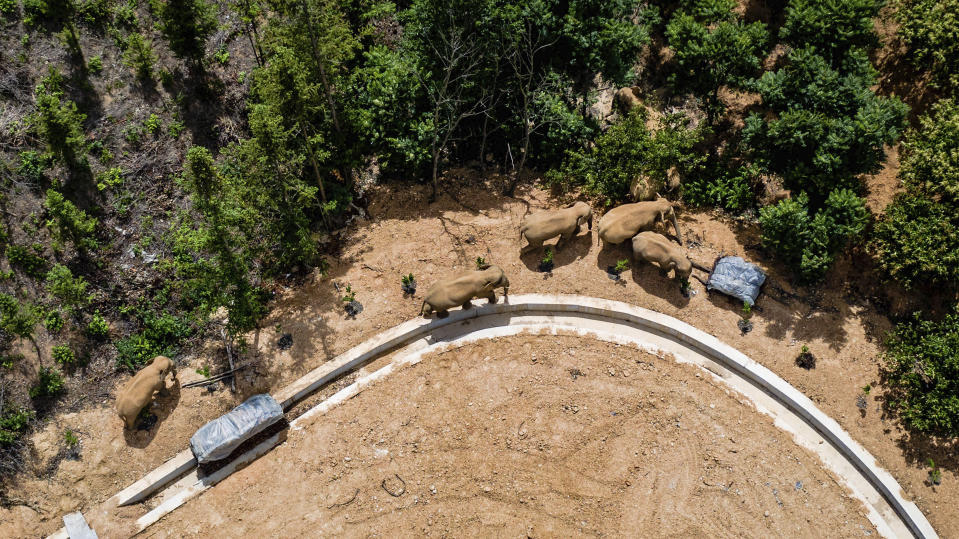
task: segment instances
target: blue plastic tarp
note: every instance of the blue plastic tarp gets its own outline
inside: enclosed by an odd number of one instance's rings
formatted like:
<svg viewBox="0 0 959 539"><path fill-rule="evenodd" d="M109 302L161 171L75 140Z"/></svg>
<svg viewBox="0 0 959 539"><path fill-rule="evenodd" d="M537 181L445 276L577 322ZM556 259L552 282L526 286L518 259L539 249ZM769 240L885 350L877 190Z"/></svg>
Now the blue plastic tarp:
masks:
<svg viewBox="0 0 959 539"><path fill-rule="evenodd" d="M190 446L199 464L218 460L228 456L242 443L283 418L283 407L268 394L259 394L250 398L226 414L205 424L190 438Z"/></svg>
<svg viewBox="0 0 959 539"><path fill-rule="evenodd" d="M716 290L737 298L750 305L754 305L767 275L756 266L739 257L724 257L716 263L707 282L707 289Z"/></svg>

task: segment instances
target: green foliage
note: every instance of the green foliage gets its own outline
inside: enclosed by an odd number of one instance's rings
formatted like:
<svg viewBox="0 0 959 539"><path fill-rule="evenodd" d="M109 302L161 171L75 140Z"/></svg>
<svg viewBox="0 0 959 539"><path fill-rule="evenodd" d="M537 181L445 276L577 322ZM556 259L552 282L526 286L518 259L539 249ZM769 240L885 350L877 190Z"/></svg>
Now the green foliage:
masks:
<svg viewBox="0 0 959 539"><path fill-rule="evenodd" d="M477 257L475 260L475 265L477 269L477 270L481 270L486 269L489 265L485 258L483 257Z"/></svg>
<svg viewBox="0 0 959 539"><path fill-rule="evenodd" d="M349 284L345 288L345 293L343 297L341 297L341 301L348 304L355 301L355 292Z"/></svg>
<svg viewBox="0 0 959 539"><path fill-rule="evenodd" d="M49 168L50 164L50 156L47 154L43 154L30 150L19 153L20 163L18 167L17 172L34 184L39 184L45 180L45 170Z"/></svg>
<svg viewBox="0 0 959 539"><path fill-rule="evenodd" d="M51 347L51 355L55 362L61 365L67 365L72 364L76 361L76 357L71 348L67 345L59 345Z"/></svg>
<svg viewBox="0 0 959 539"><path fill-rule="evenodd" d="M743 302L742 313L742 317L746 319L748 319L751 315L752 306L747 302Z"/></svg>
<svg viewBox="0 0 959 539"><path fill-rule="evenodd" d="M0 414L0 447L8 446L12 444L25 432L34 416L34 412L23 407L6 406Z"/></svg>
<svg viewBox="0 0 959 539"><path fill-rule="evenodd" d="M64 321L61 312L58 310L51 310L46 313L43 323L48 332L53 333L57 333L62 330L65 322Z"/></svg>
<svg viewBox="0 0 959 539"><path fill-rule="evenodd" d="M97 188L100 192L109 189L115 189L123 185L123 176L124 170L120 167L113 167L109 169L102 171L96 175Z"/></svg>
<svg viewBox="0 0 959 539"><path fill-rule="evenodd" d="M170 135L173 139L178 139L185 127L182 121L176 120L168 124L168 131Z"/></svg>
<svg viewBox="0 0 959 539"><path fill-rule="evenodd" d="M185 320L170 314L158 315L150 311L140 313L140 317L143 327L141 331L115 343L118 353L117 361L119 366L134 372L158 355L164 355L170 357L175 356L181 342L192 334L193 330Z"/></svg>
<svg viewBox="0 0 959 539"><path fill-rule="evenodd" d="M229 63L230 58L230 54L225 46L220 46L214 54L213 57L216 62L221 65L225 65Z"/></svg>
<svg viewBox="0 0 959 539"><path fill-rule="evenodd" d="M36 278L42 277L47 263L45 259L36 253L37 249L24 247L19 245L9 245L6 250L7 257L11 266L20 269L27 275ZM36 245L40 247L40 252L42 252L42 246Z"/></svg>
<svg viewBox="0 0 959 539"><path fill-rule="evenodd" d="M730 169L722 163L718 163L691 174L683 179L682 186L683 200L689 204L703 207L716 206L731 212L740 212L754 205L754 197L751 185L758 174L757 166L740 166L734 169Z"/></svg>
<svg viewBox="0 0 959 539"><path fill-rule="evenodd" d="M939 485L941 482L941 471L936 465L933 459L929 457L928 464L930 469L929 472L930 481L935 485Z"/></svg>
<svg viewBox="0 0 959 539"><path fill-rule="evenodd" d="M880 269L888 276L907 289L922 285L933 286L944 286L951 289L959 288L959 210L957 206L939 202L923 194L909 193L900 195L887 207L883 216L877 223L873 233L871 248Z"/></svg>
<svg viewBox="0 0 959 539"><path fill-rule="evenodd" d="M38 382L29 389L29 394L32 399L55 396L64 390L64 379L60 371L51 367L41 367L38 372Z"/></svg>
<svg viewBox="0 0 959 539"><path fill-rule="evenodd" d="M554 250L548 247L545 250L545 255L541 261L541 265L548 266L554 263Z"/></svg>
<svg viewBox="0 0 959 539"><path fill-rule="evenodd" d="M909 47L909 57L918 69L929 70L934 76L933 86L954 93L959 86L959 42L956 38L955 31L959 15L959 0L898 0L896 14L900 24L898 34Z"/></svg>
<svg viewBox="0 0 959 539"><path fill-rule="evenodd" d="M808 207L809 201L807 194L802 193L797 197L781 201L776 205L760 209L761 238L764 246L772 251L792 269L803 282L814 282L820 280L832 264L835 256L847 242L861 234L868 221L868 213L861 198L849 190L839 189L830 194L823 207L811 215Z"/></svg>
<svg viewBox="0 0 959 539"><path fill-rule="evenodd" d="M87 64L87 68L91 73L96 75L101 73L103 69L102 57L99 55L91 57Z"/></svg>
<svg viewBox="0 0 959 539"><path fill-rule="evenodd" d="M79 439L76 435L70 428L64 430L63 434L64 442L67 448L71 450L76 449L79 444Z"/></svg>
<svg viewBox="0 0 959 539"><path fill-rule="evenodd" d="M878 97L868 88L875 82L875 72L869 65L867 56L860 50L853 50L843 59L841 67L835 70L811 49L799 49L790 53L784 66L776 72L766 73L755 86L776 115L750 114L743 132L743 143L755 162L765 169L783 178L785 186L794 191L807 191L814 202L819 203L836 187L855 188L859 185L857 174L877 172L884 156L883 147L898 140L908 108L897 98Z"/></svg>
<svg viewBox="0 0 959 539"><path fill-rule="evenodd" d="M86 118L85 114L80 113L75 103L64 97L63 88L63 76L54 68L50 68L50 73L35 89L36 112L30 118L38 133L45 141L50 152L68 166L75 169L85 166L85 148L86 140L82 125Z"/></svg>
<svg viewBox="0 0 959 539"><path fill-rule="evenodd" d="M153 50L151 41L140 33L134 32L129 35L123 55L123 63L128 67L132 69L141 80L148 80L152 78L154 65L157 59L156 55Z"/></svg>
<svg viewBox="0 0 959 539"><path fill-rule="evenodd" d="M76 4L77 15L84 23L92 27L104 27L110 22L111 14L111 7L115 0L73 0Z"/></svg>
<svg viewBox="0 0 959 539"><path fill-rule="evenodd" d="M959 101L947 99L938 102L931 109L930 113L921 118L918 129L911 131L903 143L903 153L900 176L908 187L919 190L959 206Z"/></svg>
<svg viewBox="0 0 959 539"><path fill-rule="evenodd" d="M24 338L32 338L33 330L40 317L39 312L35 306L27 302L20 302L14 297L0 292L0 330L17 337Z"/></svg>
<svg viewBox="0 0 959 539"><path fill-rule="evenodd" d="M200 368L196 369L196 373L207 378L211 377L210 376L211 370L209 366L210 365L204 365Z"/></svg>
<svg viewBox="0 0 959 539"><path fill-rule="evenodd" d="M24 22L28 25L39 25L46 21L57 22L62 22L70 18L75 10L75 5L73 0L23 0Z"/></svg>
<svg viewBox="0 0 959 539"><path fill-rule="evenodd" d="M851 47L873 48L879 44L878 37L875 33L873 20L878 14L885 0L790 0L786 9L786 19L780 30L780 36L785 43L794 47L812 46L826 58L839 60Z"/></svg>
<svg viewBox="0 0 959 539"><path fill-rule="evenodd" d="M762 59L767 50L769 38L765 25L758 22L747 24L741 21L723 21L716 24L700 23L694 16L680 11L674 15L667 27L666 34L670 47L674 52L675 71L672 75L673 84L690 91L704 100L710 124L721 106L718 95L720 86L741 87L759 72Z"/></svg>
<svg viewBox="0 0 959 539"><path fill-rule="evenodd" d="M109 336L109 325L104 317L101 316L101 315L98 309L93 315L85 331L89 337L100 340L105 339Z"/></svg>
<svg viewBox="0 0 959 539"><path fill-rule="evenodd" d="M889 403L898 413L907 426L920 433L952 437L959 436L959 315L952 313L939 322L922 319L917 312L911 319L897 325L886 343L887 349L884 355L884 380L890 386Z"/></svg>
<svg viewBox="0 0 959 539"><path fill-rule="evenodd" d="M19 12L18 5L16 0L0 0L0 16L8 20L16 20L19 16Z"/></svg>
<svg viewBox="0 0 959 539"><path fill-rule="evenodd" d="M46 282L46 288L53 296L61 300L63 304L70 309L81 309L88 304L92 296L87 291L88 284L82 276L73 276L72 272L65 265L57 264L47 273Z"/></svg>
<svg viewBox="0 0 959 539"><path fill-rule="evenodd" d="M160 130L162 126L162 121L158 115L154 113L152 113L144 123L144 128L152 135L156 135Z"/></svg>
<svg viewBox="0 0 959 539"><path fill-rule="evenodd" d="M49 217L46 224L56 238L62 240L71 240L79 252L96 249L98 245L95 235L95 230L98 222L96 218L87 215L85 211L79 209L70 201L64 198L62 194L53 189L48 189L44 205Z"/></svg>
<svg viewBox="0 0 959 539"><path fill-rule="evenodd" d="M203 57L206 41L215 30L217 25L215 6L203 0L167 0L159 3L159 27L164 36L168 41L171 49L177 57L197 60Z"/></svg>
<svg viewBox="0 0 959 539"><path fill-rule="evenodd" d="M688 130L688 120L682 115L665 115L657 132L650 134L645 125L646 117L642 111L637 110L629 114L595 139L593 146L585 150L569 150L561 168L548 171L547 177L551 182L563 185L581 185L586 193L605 197L608 204L626 199L634 178L644 175L654 180L665 181L668 168L675 165L681 174L687 174L701 167L705 157L690 150L703 138L703 129Z"/></svg>
<svg viewBox="0 0 959 539"><path fill-rule="evenodd" d="M614 267L614 272L619 273L626 271L630 265L628 259L622 259L617 261Z"/></svg>

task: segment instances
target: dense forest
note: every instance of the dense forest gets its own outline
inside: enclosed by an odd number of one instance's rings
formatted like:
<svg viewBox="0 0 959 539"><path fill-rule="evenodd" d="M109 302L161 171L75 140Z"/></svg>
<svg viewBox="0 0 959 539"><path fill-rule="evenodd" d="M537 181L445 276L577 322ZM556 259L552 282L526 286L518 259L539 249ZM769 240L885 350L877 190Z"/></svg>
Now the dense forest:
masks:
<svg viewBox="0 0 959 539"><path fill-rule="evenodd" d="M237 347L270 309L270 282L280 275L323 267L335 251L335 236L364 206L366 189L378 182L424 182L436 198L451 167L467 167L499 177L497 188L509 197L525 182L536 181L589 200L600 209L629 200L635 179L690 208L713 208L758 224L764 249L791 271L796 284L815 288L844 250L855 249L871 257L876 282L926 300L927 308L899 321L886 346L884 374L904 423L920 434L959 437L959 159L959 45L953 37L959 2L920 0L777 1L695 0L638 2L627 0L411 0L239 0L217 3L200 0L0 0L0 448L4 475L17 470L23 434L73 393L95 392L122 370L134 371L157 354L173 355L190 339L219 338L209 320L225 310L229 338ZM907 103L878 83L876 19L882 11L897 22L898 37L915 64L901 66L903 77L927 88L923 99ZM880 214L866 208L864 176L880 171L889 145L901 144L901 194ZM599 96L626 86L638 99L610 117L597 113ZM645 103L666 111L653 123Z"/></svg>

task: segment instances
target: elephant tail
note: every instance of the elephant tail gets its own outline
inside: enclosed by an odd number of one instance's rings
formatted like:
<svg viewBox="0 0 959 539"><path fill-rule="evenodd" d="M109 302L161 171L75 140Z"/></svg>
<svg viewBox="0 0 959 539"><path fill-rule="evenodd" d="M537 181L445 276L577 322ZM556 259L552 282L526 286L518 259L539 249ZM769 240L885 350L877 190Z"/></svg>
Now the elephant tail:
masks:
<svg viewBox="0 0 959 539"><path fill-rule="evenodd" d="M421 305L420 314L423 316L427 316L428 313L426 311L427 303L425 299L424 300Z"/></svg>
<svg viewBox="0 0 959 539"><path fill-rule="evenodd" d="M680 245L683 246L684 244L683 240L675 213L675 211L671 208L669 212L676 234L678 240Z"/></svg>

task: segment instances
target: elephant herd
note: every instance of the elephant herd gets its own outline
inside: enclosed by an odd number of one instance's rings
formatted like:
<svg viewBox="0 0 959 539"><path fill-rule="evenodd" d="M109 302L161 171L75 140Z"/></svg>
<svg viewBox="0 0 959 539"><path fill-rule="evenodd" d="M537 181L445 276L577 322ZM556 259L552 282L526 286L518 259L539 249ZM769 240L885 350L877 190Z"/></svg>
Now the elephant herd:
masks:
<svg viewBox="0 0 959 539"><path fill-rule="evenodd" d="M672 204L663 197L656 200L621 205L603 215L598 224L598 239L607 244L618 244L631 238L633 259L655 264L665 273L673 271L677 280L685 283L691 274L693 265L682 248L683 240ZM490 265L435 284L427 291L421 309L421 315L428 316L435 310L439 316L446 316L449 309L458 306L469 308L473 298L487 298L491 304L496 302L495 288L503 288L503 294L508 296L509 282L501 267ZM542 212L531 215L522 224L519 231L520 241L525 238L528 244L520 250L522 254L542 248L544 242L558 236L557 249L576 236L584 223L592 231L593 219L592 207L580 201L561 209ZM654 230L659 222L666 228L671 223L674 227L678 244Z"/></svg>

